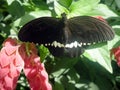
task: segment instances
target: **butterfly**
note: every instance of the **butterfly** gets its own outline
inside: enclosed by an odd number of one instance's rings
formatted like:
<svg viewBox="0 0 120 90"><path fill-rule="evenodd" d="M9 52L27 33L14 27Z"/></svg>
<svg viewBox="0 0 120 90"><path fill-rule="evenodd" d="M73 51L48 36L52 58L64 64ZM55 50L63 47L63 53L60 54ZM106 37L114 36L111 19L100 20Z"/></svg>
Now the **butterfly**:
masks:
<svg viewBox="0 0 120 90"><path fill-rule="evenodd" d="M114 37L114 32L112 28L108 25L108 23L98 19L94 17L88 16L78 16L67 19L66 14L63 13L61 16L62 16L62 18L48 17L41 17L33 20L24 25L20 30L18 34L18 38L22 41L27 42L31 42L41 44L48 48L52 55L58 57L64 56L71 57L77 57L84 53L84 46L89 45L100 42L104 42L110 40L112 40Z"/></svg>

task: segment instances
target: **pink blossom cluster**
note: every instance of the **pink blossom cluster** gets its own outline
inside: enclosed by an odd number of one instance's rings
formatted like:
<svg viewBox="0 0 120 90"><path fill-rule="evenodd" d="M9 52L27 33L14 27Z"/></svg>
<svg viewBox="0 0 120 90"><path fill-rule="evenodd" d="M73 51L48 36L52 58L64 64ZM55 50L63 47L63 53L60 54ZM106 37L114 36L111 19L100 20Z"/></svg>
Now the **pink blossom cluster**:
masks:
<svg viewBox="0 0 120 90"><path fill-rule="evenodd" d="M118 66L120 66L120 46L115 48L114 47L111 51L111 54L113 54L117 62Z"/></svg>
<svg viewBox="0 0 120 90"><path fill-rule="evenodd" d="M20 76L21 70L24 72L30 86L30 89L33 90L52 90L52 88L51 84L50 84L48 79L48 75L45 69L44 64L40 62L40 58L37 54L37 50L35 46L35 44L31 43L30 42L26 50L26 43L17 43L19 42L15 39L9 38L4 41L3 46L0 52L0 90L15 90L19 76Z"/></svg>

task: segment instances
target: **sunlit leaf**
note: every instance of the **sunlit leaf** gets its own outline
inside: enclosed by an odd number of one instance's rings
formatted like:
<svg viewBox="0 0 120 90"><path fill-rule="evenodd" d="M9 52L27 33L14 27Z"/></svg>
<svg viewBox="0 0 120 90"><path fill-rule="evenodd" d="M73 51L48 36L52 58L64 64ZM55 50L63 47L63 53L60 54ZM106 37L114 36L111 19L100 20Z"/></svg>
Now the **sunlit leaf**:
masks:
<svg viewBox="0 0 120 90"><path fill-rule="evenodd" d="M60 81L62 77L58 77L60 78L55 78L55 84L53 88L53 90L64 90L64 87L61 81Z"/></svg>
<svg viewBox="0 0 120 90"><path fill-rule="evenodd" d="M119 16L117 14L110 10L107 6L103 4L100 4L94 9L98 10L96 11L101 13L103 17L106 17L104 18Z"/></svg>
<svg viewBox="0 0 120 90"><path fill-rule="evenodd" d="M74 1L70 7L70 15L73 16L84 15L88 15L89 12L92 12L90 11L94 9L92 8L94 8L98 5L99 1L100 0L77 0L79 1Z"/></svg>
<svg viewBox="0 0 120 90"><path fill-rule="evenodd" d="M98 48L90 50L85 51L88 53L89 53L90 57L89 56L90 60L94 60L92 61L97 62L101 65L107 70L111 73L113 72L112 69L110 55L110 53L107 47L108 46L103 46L102 48Z"/></svg>
<svg viewBox="0 0 120 90"><path fill-rule="evenodd" d="M71 59L71 58L60 58L60 59L56 60L52 74L54 77L57 77L64 73L65 71L69 70L72 67L77 63L78 60L80 60L78 58ZM63 60L61 61L61 60ZM62 61L64 61L62 62Z"/></svg>
<svg viewBox="0 0 120 90"><path fill-rule="evenodd" d="M65 12L67 14L69 12L68 9L61 5L56 1L54 1L54 9L57 15L60 16L61 16L61 14Z"/></svg>
<svg viewBox="0 0 120 90"><path fill-rule="evenodd" d="M120 46L120 26L115 26L113 27L115 32L115 36L113 40L108 42L108 48L110 49Z"/></svg>
<svg viewBox="0 0 120 90"><path fill-rule="evenodd" d="M58 0L59 3L63 6L67 8L69 8L69 7L71 4L73 0Z"/></svg>
<svg viewBox="0 0 120 90"><path fill-rule="evenodd" d="M45 59L50 53L48 49L42 45L38 47L38 48L40 55L41 61L42 63Z"/></svg>
<svg viewBox="0 0 120 90"><path fill-rule="evenodd" d="M42 10L40 11L34 11L26 14L22 17L18 19L14 22L14 26L22 26L28 22L36 18L38 18L44 16L44 17L47 16L51 16L51 12L47 10L43 10L45 11Z"/></svg>

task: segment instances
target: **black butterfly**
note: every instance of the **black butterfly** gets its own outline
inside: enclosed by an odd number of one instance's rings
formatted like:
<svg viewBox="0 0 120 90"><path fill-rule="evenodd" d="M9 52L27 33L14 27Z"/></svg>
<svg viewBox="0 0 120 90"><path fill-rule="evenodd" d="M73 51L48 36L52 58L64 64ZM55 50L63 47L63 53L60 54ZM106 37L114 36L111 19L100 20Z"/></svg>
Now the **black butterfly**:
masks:
<svg viewBox="0 0 120 90"><path fill-rule="evenodd" d="M84 48L83 47L84 45L88 45L99 42L102 42L113 39L114 35L114 33L111 27L105 22L93 17L87 16L79 16L68 19L67 19L65 14L62 14L62 18L46 17L44 17L38 18L29 22L23 26L20 30L18 34L18 38L22 41L28 42L32 42L45 45L54 56L63 56L63 55L72 57L76 57L80 55L84 52Z"/></svg>

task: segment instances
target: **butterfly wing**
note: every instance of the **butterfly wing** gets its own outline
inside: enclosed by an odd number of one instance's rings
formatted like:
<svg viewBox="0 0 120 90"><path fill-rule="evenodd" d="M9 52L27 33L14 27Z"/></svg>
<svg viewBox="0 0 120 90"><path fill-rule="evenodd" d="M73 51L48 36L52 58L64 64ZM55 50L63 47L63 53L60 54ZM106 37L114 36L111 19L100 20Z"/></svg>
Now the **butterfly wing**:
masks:
<svg viewBox="0 0 120 90"><path fill-rule="evenodd" d="M42 44L50 44L55 41L60 42L58 43L64 44L65 47L59 47L51 46L47 46L52 54L55 56L60 56L64 55L65 52L67 56L74 57L78 56L84 52L83 48L81 47L79 48L75 47L71 48L71 46L76 46L76 45L72 43L76 41L80 43L91 43L105 41L110 40L114 37L114 33L111 27L106 23L98 19L92 17L86 16L80 16L78 17L74 17L67 20L63 18L61 19L54 18L50 17L42 17L31 21L25 25L21 28L18 34L18 38L22 41L28 42L32 42Z"/></svg>
<svg viewBox="0 0 120 90"><path fill-rule="evenodd" d="M67 33L65 34L69 34L69 37L65 37L69 40L66 42L71 42L71 39L73 42L76 38L76 41L83 43L88 43L101 42L113 39L114 35L114 33L111 27L105 22L100 20L93 17L87 16L77 16L79 17L74 17L69 19L67 22L68 29L67 27L66 31Z"/></svg>
<svg viewBox="0 0 120 90"><path fill-rule="evenodd" d="M22 41L27 42L31 42L35 43L42 44L49 48L49 51L55 56L62 56L64 51L64 49L62 48L57 47L53 46L52 45L53 42L56 41L60 43L62 43L65 41L62 39L65 39L61 36L63 36L63 31L64 23L60 21L62 20L60 19L59 19L51 17L40 17L42 18L38 18L31 21L24 25L20 30L18 34L18 38Z"/></svg>
<svg viewBox="0 0 120 90"><path fill-rule="evenodd" d="M60 29L64 26L62 24L58 24L61 23L58 21L60 20L55 18L49 17L40 17L42 18L38 18L29 22L23 26L20 30L18 34L18 38L22 41L28 42L32 42L41 44L52 43L54 41L61 41L59 35L60 37L61 32L62 33Z"/></svg>
<svg viewBox="0 0 120 90"><path fill-rule="evenodd" d="M68 56L73 57L77 57L83 53L84 51L84 45L89 45L93 43L100 42L108 41L109 40L113 39L114 35L114 33L111 27L105 22L100 20L93 17L87 16L77 16L79 17L74 17L69 19L65 21L66 27L65 25L64 31L66 43L66 48L64 49ZM71 47L73 48L68 48Z"/></svg>

